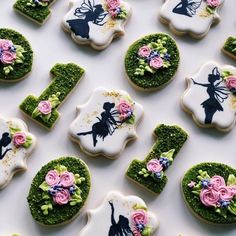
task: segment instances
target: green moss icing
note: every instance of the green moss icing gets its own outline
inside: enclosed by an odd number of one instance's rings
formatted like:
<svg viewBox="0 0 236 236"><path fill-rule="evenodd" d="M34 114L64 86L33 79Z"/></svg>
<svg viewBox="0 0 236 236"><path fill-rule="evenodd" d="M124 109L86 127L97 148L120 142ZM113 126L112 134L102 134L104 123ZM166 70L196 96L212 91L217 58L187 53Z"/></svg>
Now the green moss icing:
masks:
<svg viewBox="0 0 236 236"><path fill-rule="evenodd" d="M87 198L89 194L91 182L90 181L90 176L88 168L85 163L81 160L77 158L71 157L63 157L52 161L45 165L41 169L34 178L27 198L30 210L33 217L36 221L42 224L50 226L60 224L68 221L75 217L84 205ZM50 210L49 214L45 216L42 212L41 207L44 203L45 199L42 199L42 192L39 187L45 179L45 177L49 171L55 168L58 164L61 165L66 166L68 171L76 174L78 173L86 179L80 184L80 188L82 191L81 195L82 199L82 202L74 206L70 206L70 204L62 205L54 205L52 210Z"/></svg>
<svg viewBox="0 0 236 236"><path fill-rule="evenodd" d="M39 6L34 7L26 4L30 2L27 0L17 0L13 7L16 10L26 16L30 18L40 24L43 24L44 22L50 14L51 13L50 9L50 5L57 0L51 0L48 6L45 7Z"/></svg>
<svg viewBox="0 0 236 236"><path fill-rule="evenodd" d="M146 164L152 159L158 159L162 153L167 152L172 149L176 149L173 155L173 160L177 154L186 141L188 136L186 132L181 128L177 126L172 126L161 124L154 130L154 134L155 134L158 140L153 146L152 149L144 161L137 160L133 160L126 173L127 177L140 185L145 188L156 194L161 193L167 182L167 177L164 175L162 179L157 181L152 178L152 175L145 178L138 173L144 168L146 168Z"/></svg>
<svg viewBox="0 0 236 236"><path fill-rule="evenodd" d="M0 28L0 39L5 39L10 40L12 41L14 45L18 45L22 47L24 50L24 58L23 63L13 65L13 70L9 74L5 74L3 70L4 66L1 62L0 64L0 80L6 81L16 81L22 78L28 74L31 70L32 69L33 57L33 52L29 43L25 37L19 33L13 30L4 28Z"/></svg>
<svg viewBox="0 0 236 236"><path fill-rule="evenodd" d="M235 57L236 55L236 38L234 37L229 37L226 41L223 47L223 51L224 50L230 54Z"/></svg>
<svg viewBox="0 0 236 236"><path fill-rule="evenodd" d="M50 96L54 95L60 92L59 99L60 103L62 103L74 88L81 79L84 73L84 69L73 63L67 64L56 64L51 70L52 80L53 80L50 84L42 93L38 98L32 95L30 95L20 104L20 108L24 113L32 118L33 111L36 109L40 101L48 100ZM51 115L49 119L43 119L39 116L33 118L35 120L47 128L51 129L59 117L59 114L56 108L52 110Z"/></svg>
<svg viewBox="0 0 236 236"><path fill-rule="evenodd" d="M226 218L216 212L215 212L214 208L204 206L201 202L198 196L196 196L193 192L192 194L192 189L188 187L188 184L192 181L198 180L197 179L198 174L199 176L199 170L202 170L207 171L208 175L212 177L212 176L217 175L222 176L225 180L227 182L229 175L232 174L236 176L236 170L226 165L219 163L202 163L192 167L190 170L188 170L184 177L182 181L182 188L184 197L188 205L193 211L196 214L201 218L209 222L217 224L227 224L236 223L236 217L232 214L228 214L228 217Z"/></svg>
<svg viewBox="0 0 236 236"><path fill-rule="evenodd" d="M179 51L177 46L175 42L169 35L162 33L152 34L144 37L138 40L131 45L128 50L125 57L125 66L126 72L128 76L132 83L139 87L143 89L156 89L170 81L175 74L177 70L179 62ZM161 39L165 37L167 38L165 46L170 54L170 58L171 66L168 68L162 68L158 70L154 74L150 73L146 73L143 75L135 75L136 68L138 68L138 64L137 55L139 48L152 42L157 42L158 39Z"/></svg>

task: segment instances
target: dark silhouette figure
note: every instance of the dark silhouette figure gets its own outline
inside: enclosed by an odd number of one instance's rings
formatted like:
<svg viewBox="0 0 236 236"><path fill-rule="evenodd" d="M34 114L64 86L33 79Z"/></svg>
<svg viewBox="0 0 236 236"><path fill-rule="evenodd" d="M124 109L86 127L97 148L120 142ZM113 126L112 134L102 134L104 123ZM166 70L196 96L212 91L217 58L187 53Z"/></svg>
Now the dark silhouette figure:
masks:
<svg viewBox="0 0 236 236"><path fill-rule="evenodd" d="M192 79L194 84L202 86L207 88L207 92L209 96L209 98L201 104L202 106L205 110L205 124L210 124L212 123L212 119L214 115L217 111L223 111L223 107L222 107L221 103L223 103L225 99L227 99L230 92L229 91L225 86L220 86L220 85L223 81L217 67L215 67L212 71L212 73L208 75L208 79L209 83L205 84L203 84L196 82ZM216 83L215 84L216 81L220 81Z"/></svg>
<svg viewBox="0 0 236 236"><path fill-rule="evenodd" d="M12 150L11 148L7 148L3 153L3 148L7 147L11 142L11 138L9 133L6 132L2 134L2 138L0 140L0 160L2 160L7 153L8 151Z"/></svg>
<svg viewBox="0 0 236 236"><path fill-rule="evenodd" d="M174 13L184 15L190 17L191 17L196 14L196 10L200 7L202 0L181 0L181 2L177 4L173 10L171 11Z"/></svg>
<svg viewBox="0 0 236 236"><path fill-rule="evenodd" d="M102 140L109 135L112 135L115 131L116 128L124 122L125 121L119 121L115 119L115 118L119 116L119 112L116 110L110 111L115 107L115 103L105 102L103 106L104 111L101 114L101 118L97 117L98 120L100 120L92 125L92 130L87 132L76 133L78 134L76 135L85 135L92 134L93 139L93 143L94 147L96 146L97 142L97 136L102 138Z"/></svg>
<svg viewBox="0 0 236 236"><path fill-rule="evenodd" d="M109 203L111 207L111 223L112 225L110 227L108 236L134 236L134 235L129 225L129 220L125 217L121 215L119 215L119 221L116 223L114 216L114 206L112 202L110 200Z"/></svg>
<svg viewBox="0 0 236 236"><path fill-rule="evenodd" d="M101 26L102 26L107 22L102 23L104 19L108 13L104 10L102 5L100 4L95 5L95 4L94 0L84 0L84 1L81 6L82 7L76 8L74 15L78 17L80 19L77 19L67 20L72 31L77 35L82 36L80 37L89 39L89 33L90 31L89 22L91 22L96 25Z"/></svg>

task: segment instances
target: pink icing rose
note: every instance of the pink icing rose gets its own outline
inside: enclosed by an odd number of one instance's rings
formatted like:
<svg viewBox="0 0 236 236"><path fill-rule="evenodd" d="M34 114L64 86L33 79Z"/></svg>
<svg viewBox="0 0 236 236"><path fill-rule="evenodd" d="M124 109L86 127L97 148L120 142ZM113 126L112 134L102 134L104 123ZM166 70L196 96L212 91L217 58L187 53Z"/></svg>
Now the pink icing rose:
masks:
<svg viewBox="0 0 236 236"><path fill-rule="evenodd" d="M113 19L117 17L117 13L116 9L109 9L109 13L112 19Z"/></svg>
<svg viewBox="0 0 236 236"><path fill-rule="evenodd" d="M214 8L220 5L220 0L207 0L207 5Z"/></svg>
<svg viewBox="0 0 236 236"><path fill-rule="evenodd" d="M146 58L150 55L151 51L151 49L147 46L141 46L143 47L139 48L138 55L141 57Z"/></svg>
<svg viewBox="0 0 236 236"><path fill-rule="evenodd" d="M232 195L231 189L226 186L221 186L218 191L220 195L220 199L225 201L229 201L232 200L233 196Z"/></svg>
<svg viewBox="0 0 236 236"><path fill-rule="evenodd" d="M23 145L24 143L25 145L26 139L26 134L22 132L16 132L15 134L14 132L13 138L13 142L16 147L19 147Z"/></svg>
<svg viewBox="0 0 236 236"><path fill-rule="evenodd" d="M0 59L3 64L11 64L15 61L16 57L16 53L8 51L3 51L3 52Z"/></svg>
<svg viewBox="0 0 236 236"><path fill-rule="evenodd" d="M0 39L0 49L2 49L4 51L8 51L13 45L12 41L10 40Z"/></svg>
<svg viewBox="0 0 236 236"><path fill-rule="evenodd" d="M152 58L149 64L152 68L157 69L161 68L163 65L163 61L161 57L155 57L153 58Z"/></svg>
<svg viewBox="0 0 236 236"><path fill-rule="evenodd" d="M56 192L55 197L54 195L53 200L56 204L60 205L64 205L67 204L70 200L70 194L68 190L67 189L63 189L61 190Z"/></svg>
<svg viewBox="0 0 236 236"><path fill-rule="evenodd" d="M236 76L230 76L226 78L226 84L227 88L232 89L236 89Z"/></svg>
<svg viewBox="0 0 236 236"><path fill-rule="evenodd" d="M107 4L109 9L115 9L119 7L120 7L120 0L107 0Z"/></svg>
<svg viewBox="0 0 236 236"><path fill-rule="evenodd" d="M46 115L50 114L52 110L52 106L50 102L51 101L48 101L44 100L46 101L41 101L38 105L38 109L42 114Z"/></svg>
<svg viewBox="0 0 236 236"><path fill-rule="evenodd" d="M203 204L208 207L213 207L217 206L217 203L220 199L220 194L216 191L213 189L202 189L200 193L200 199Z"/></svg>
<svg viewBox="0 0 236 236"><path fill-rule="evenodd" d="M141 209L136 211L132 214L132 220L134 224L141 224L146 225L148 221L148 219L146 211L145 211Z"/></svg>
<svg viewBox="0 0 236 236"><path fill-rule="evenodd" d="M131 116L133 111L132 105L127 101L125 100L121 100L118 105L117 107L120 114L120 117L122 120L126 119L126 118Z"/></svg>
<svg viewBox="0 0 236 236"><path fill-rule="evenodd" d="M153 173L159 172L162 171L163 168L159 161L160 160L154 159L150 160L147 164L147 168L148 170L149 171Z"/></svg>
<svg viewBox="0 0 236 236"><path fill-rule="evenodd" d="M50 170L47 174L45 178L46 183L50 186L53 186L58 184L60 180L60 178L57 171L55 170Z"/></svg>
<svg viewBox="0 0 236 236"><path fill-rule="evenodd" d="M63 185L61 186L66 188L69 187L73 185L75 180L74 178L74 174L71 172L66 171L64 172L60 175L60 184Z"/></svg>
<svg viewBox="0 0 236 236"><path fill-rule="evenodd" d="M226 185L225 182L224 178L220 176L213 176L210 181L211 184L214 190L218 191L221 186L225 186Z"/></svg>

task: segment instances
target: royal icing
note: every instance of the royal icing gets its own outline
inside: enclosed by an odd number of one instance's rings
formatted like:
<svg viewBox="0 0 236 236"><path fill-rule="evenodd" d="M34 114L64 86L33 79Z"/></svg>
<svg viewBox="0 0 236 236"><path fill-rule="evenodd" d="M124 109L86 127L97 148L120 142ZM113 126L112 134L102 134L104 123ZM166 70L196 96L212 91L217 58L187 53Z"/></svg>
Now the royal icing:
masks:
<svg viewBox="0 0 236 236"><path fill-rule="evenodd" d="M20 170L22 171L27 169L26 160L35 147L36 139L32 134L28 132L28 128L24 122L18 119L10 119L8 120L0 117L0 189L6 187L15 173Z"/></svg>
<svg viewBox="0 0 236 236"><path fill-rule="evenodd" d="M221 131L227 131L231 130L234 126L235 122L236 106L236 68L232 66L221 66L214 62L210 62L203 65L199 71L195 75L190 78L187 78L188 88L183 96L182 100L182 104L184 108L191 113L194 119L200 126L207 127L214 127Z"/></svg>
<svg viewBox="0 0 236 236"><path fill-rule="evenodd" d="M109 90L102 88L96 88L89 100L86 104L77 107L78 112L78 116L70 126L69 132L73 140L79 143L82 149L90 155L97 155L101 154L114 159L123 149L125 145L130 139L134 139L136 136L136 127L143 113L142 106L132 100L126 91L119 90Z"/></svg>
<svg viewBox="0 0 236 236"><path fill-rule="evenodd" d="M181 34L185 34L185 33L189 34L194 37L200 38L206 35L210 28L212 24L219 22L220 18L218 14L218 10L221 6L225 0L166 0L160 11L160 18L163 22L168 24L170 28L175 32Z"/></svg>
<svg viewBox="0 0 236 236"><path fill-rule="evenodd" d="M110 192L105 198L102 204L98 208L88 211L88 220L87 224L84 228L80 233L81 236L90 236L96 234L97 230L97 221L101 222L99 229L99 233L102 235L121 235L150 236L154 234L158 227L159 223L156 217L153 213L149 212L147 207L145 203L141 198L134 196L124 196L120 193L116 192Z"/></svg>
<svg viewBox="0 0 236 236"><path fill-rule="evenodd" d="M122 0L76 0L70 2L70 10L63 19L63 28L67 31L71 33L71 37L76 42L80 44L89 44L96 49L103 49L107 47L111 42L113 38L124 34L124 26L131 14L131 9L129 4Z"/></svg>

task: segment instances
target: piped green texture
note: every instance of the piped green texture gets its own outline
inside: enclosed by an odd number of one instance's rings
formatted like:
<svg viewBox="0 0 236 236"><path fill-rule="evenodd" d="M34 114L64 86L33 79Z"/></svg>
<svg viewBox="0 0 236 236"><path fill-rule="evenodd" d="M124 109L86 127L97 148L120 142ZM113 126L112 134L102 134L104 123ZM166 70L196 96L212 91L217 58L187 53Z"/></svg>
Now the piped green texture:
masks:
<svg viewBox="0 0 236 236"><path fill-rule="evenodd" d="M17 0L13 7L16 10L22 14L26 16L40 24L43 24L48 17L51 13L50 6L53 5L51 4L57 0L52 0L50 1L48 6L44 7L40 6L33 7L26 4L29 3L29 0Z"/></svg>
<svg viewBox="0 0 236 236"><path fill-rule="evenodd" d="M146 168L147 163L152 159L158 159L162 153L167 152L172 149L176 149L173 155L173 159L174 159L184 144L188 137L188 134L181 128L175 125L173 126L161 124L154 130L154 133L157 138L156 142L153 146L150 152L147 156L144 161L137 160L137 159L133 160L128 169L126 173L127 177L138 184L155 194L160 194L164 188L168 180L165 174L161 180L155 180L150 176L145 178L138 173L144 168Z"/></svg>
<svg viewBox="0 0 236 236"><path fill-rule="evenodd" d="M0 80L4 81L5 82L11 82L19 80L25 77L32 70L33 56L33 52L31 47L28 41L23 35L19 33L14 30L5 28L0 28L0 39L5 39L10 40L12 41L14 45L18 45L22 47L25 51L23 55L24 57L23 63L17 64L16 63L13 67L14 70L10 72L10 73L6 75L3 70L4 65L0 62Z"/></svg>
<svg viewBox="0 0 236 236"><path fill-rule="evenodd" d="M56 108L52 110L51 117L47 120L43 119L39 116L32 118L32 114L35 109L38 105L40 101L48 100L50 96L60 93L59 98L60 103L62 103L72 91L81 79L84 73L84 69L77 65L72 63L67 64L57 64L52 68L50 72L52 76L52 81L50 84L42 93L38 98L30 94L20 105L20 109L27 115L47 128L50 129L53 127L59 117L59 113Z"/></svg>
<svg viewBox="0 0 236 236"><path fill-rule="evenodd" d="M208 175L212 177L213 176L217 175L222 176L225 180L227 182L229 175L232 174L236 176L236 170L224 164L218 163L201 163L199 164L194 166L186 172L181 184L184 197L188 206L192 209L194 213L202 219L208 222L216 224L229 224L236 223L236 216L232 215L233 214L228 214L227 218L225 218L221 215L216 212L215 212L214 208L204 206L201 202L199 196L196 196L193 192L192 194L192 189L188 187L188 184L192 181L196 181L199 174L199 170L202 170L207 171Z"/></svg>
<svg viewBox="0 0 236 236"><path fill-rule="evenodd" d="M236 38L234 37L229 37L226 41L223 47L223 51L224 50L228 53L232 55L234 57L236 57Z"/></svg>
<svg viewBox="0 0 236 236"><path fill-rule="evenodd" d="M63 157L52 161L47 164L41 168L41 170L37 173L32 182L30 190L27 198L30 210L33 217L36 221L40 223L45 225L50 226L61 224L71 220L72 218L76 216L84 205L87 198L89 194L91 184L90 175L88 168L84 162L78 158L72 157ZM74 174L79 174L86 179L81 183L80 188L82 191L81 195L82 199L82 202L72 207L70 204L62 205L54 205L52 211L51 209L48 215L44 215L41 207L44 203L45 199L42 199L42 192L39 187L45 179L45 177L49 171L54 169L58 164L61 165L66 166L68 171Z"/></svg>
<svg viewBox="0 0 236 236"><path fill-rule="evenodd" d="M178 68L180 57L178 48L175 41L168 34L161 33L154 34L148 35L138 40L131 45L128 50L125 57L125 67L127 75L133 84L138 87L142 89L157 89L167 83L172 79L176 72ZM165 46L170 54L170 58L171 66L168 68L161 68L157 70L154 74L150 73L146 73L143 75L135 75L136 68L138 68L138 61L137 57L139 48L152 42L157 42L158 39L161 39L165 37L167 38Z"/></svg>

